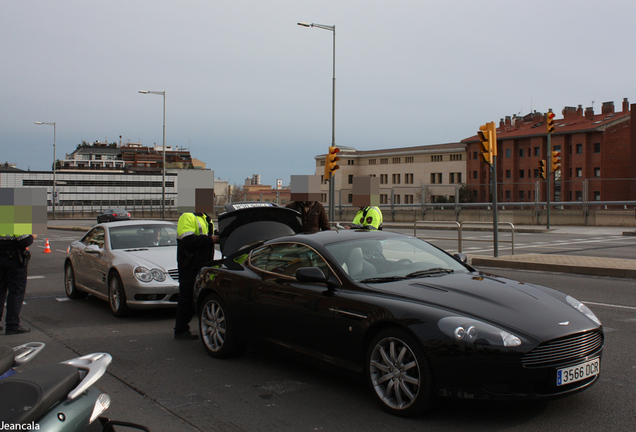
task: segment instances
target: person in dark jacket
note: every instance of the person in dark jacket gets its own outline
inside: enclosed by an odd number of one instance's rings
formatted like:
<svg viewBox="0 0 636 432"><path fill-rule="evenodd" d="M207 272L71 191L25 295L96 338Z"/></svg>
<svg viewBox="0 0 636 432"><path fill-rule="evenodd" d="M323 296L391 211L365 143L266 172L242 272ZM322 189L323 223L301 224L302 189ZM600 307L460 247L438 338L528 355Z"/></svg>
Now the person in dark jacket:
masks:
<svg viewBox="0 0 636 432"><path fill-rule="evenodd" d="M318 201L320 198L320 177L316 175L291 175L291 198L293 202L285 206L297 211L301 214L302 220L302 232L310 233L330 229L329 221L325 210L322 204Z"/></svg>
<svg viewBox="0 0 636 432"><path fill-rule="evenodd" d="M183 213L179 219L177 230L177 260L179 275L179 295L174 332L174 338L180 340L197 340L198 336L190 332L189 324L194 314L194 305L193 294L196 278L203 265L213 260L214 252L214 245L218 240L218 236L213 236L214 224L206 213Z"/></svg>
<svg viewBox="0 0 636 432"><path fill-rule="evenodd" d="M26 234L18 236L10 235L0 235L0 323L6 300L5 335L9 335L27 333L31 328L20 326L20 314L26 290L27 278L27 266L30 258L30 254L27 248L31 245L38 234Z"/></svg>
<svg viewBox="0 0 636 432"><path fill-rule="evenodd" d="M291 208L301 213L302 221L302 232L317 232L321 230L329 230L330 228L329 221L323 205L317 201L294 201L286 206L287 208Z"/></svg>

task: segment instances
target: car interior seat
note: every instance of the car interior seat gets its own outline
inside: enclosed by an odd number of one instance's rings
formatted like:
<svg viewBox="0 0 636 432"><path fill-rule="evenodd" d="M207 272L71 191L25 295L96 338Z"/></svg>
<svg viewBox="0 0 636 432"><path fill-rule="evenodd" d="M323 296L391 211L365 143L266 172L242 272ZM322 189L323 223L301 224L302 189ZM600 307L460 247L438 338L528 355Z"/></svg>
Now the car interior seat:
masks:
<svg viewBox="0 0 636 432"><path fill-rule="evenodd" d="M368 262L363 259L363 255L362 248L357 247L352 249L349 253L348 257L345 261L343 267L348 274L352 277L358 277L362 276L364 278L373 276L378 273L374 265Z"/></svg>

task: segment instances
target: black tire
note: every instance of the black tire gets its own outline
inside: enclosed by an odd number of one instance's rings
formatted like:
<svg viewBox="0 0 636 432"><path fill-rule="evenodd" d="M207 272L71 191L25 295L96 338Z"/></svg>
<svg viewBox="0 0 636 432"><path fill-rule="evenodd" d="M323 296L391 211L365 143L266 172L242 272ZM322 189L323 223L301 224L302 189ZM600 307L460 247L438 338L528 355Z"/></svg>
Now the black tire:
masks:
<svg viewBox="0 0 636 432"><path fill-rule="evenodd" d="M124 286L118 273L114 272L110 274L108 281L108 300L112 314L116 317L124 317L128 315L130 311L126 303L127 299Z"/></svg>
<svg viewBox="0 0 636 432"><path fill-rule="evenodd" d="M81 299L86 297L88 294L78 289L75 283L75 278L73 266L69 261L65 265L65 277L64 281L65 285L65 291L68 298L73 299Z"/></svg>
<svg viewBox="0 0 636 432"><path fill-rule="evenodd" d="M367 350L365 374L367 381L380 404L386 411L394 415L406 417L420 415L428 409L432 401L433 387L430 370L423 349L416 339L404 330L397 328L390 328L382 331L374 338Z"/></svg>
<svg viewBox="0 0 636 432"><path fill-rule="evenodd" d="M212 357L220 359L234 357L238 355L244 351L244 346L238 342L236 333L227 308L225 304L218 295L212 293L207 295L201 305L198 316L199 320L199 327L201 340L205 349Z"/></svg>

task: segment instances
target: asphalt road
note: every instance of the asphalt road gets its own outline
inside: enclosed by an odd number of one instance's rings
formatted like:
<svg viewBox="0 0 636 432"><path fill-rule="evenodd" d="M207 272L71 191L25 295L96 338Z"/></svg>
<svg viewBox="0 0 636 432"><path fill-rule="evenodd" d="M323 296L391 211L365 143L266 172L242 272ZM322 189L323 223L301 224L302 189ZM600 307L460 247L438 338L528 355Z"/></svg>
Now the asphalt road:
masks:
<svg viewBox="0 0 636 432"><path fill-rule="evenodd" d="M606 340L601 379L589 390L571 397L549 402L491 403L472 401L442 400L432 412L420 418L404 419L393 417L380 410L366 388L359 380L294 357L287 352L265 345L253 348L237 359L221 361L207 356L199 342L173 341L174 310L145 311L125 319L113 318L106 303L92 298L70 301L64 295L62 265L66 246L82 233L49 230L51 254L42 253L45 238L40 240L32 247L33 257L30 267L27 298L22 314L23 323L34 330L28 335L2 336L3 342L13 344L36 340L47 343L46 350L27 367L99 351L109 352L115 358L107 374L97 385L112 396L112 405L107 413L114 418L142 423L157 431L384 431L388 430L409 431L423 430L446 431L544 431L548 430L611 431L633 430L636 408L633 402L636 395L636 355L633 345L636 316L636 289L633 280L495 269L486 270L525 281L548 285L568 293L589 305L605 324Z"/></svg>

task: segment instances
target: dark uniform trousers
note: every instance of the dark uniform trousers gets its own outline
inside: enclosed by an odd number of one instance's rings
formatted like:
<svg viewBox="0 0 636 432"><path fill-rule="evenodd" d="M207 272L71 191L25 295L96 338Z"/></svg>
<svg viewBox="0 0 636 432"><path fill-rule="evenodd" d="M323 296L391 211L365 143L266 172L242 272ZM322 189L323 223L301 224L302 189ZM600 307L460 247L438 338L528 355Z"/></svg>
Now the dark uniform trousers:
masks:
<svg viewBox="0 0 636 432"><path fill-rule="evenodd" d="M1 322L4 305L6 300L7 311L6 318L6 328L10 329L19 327L20 323L19 317L26 291L27 277L27 268L22 265L17 258L15 259L0 256L0 306L0 320Z"/></svg>

